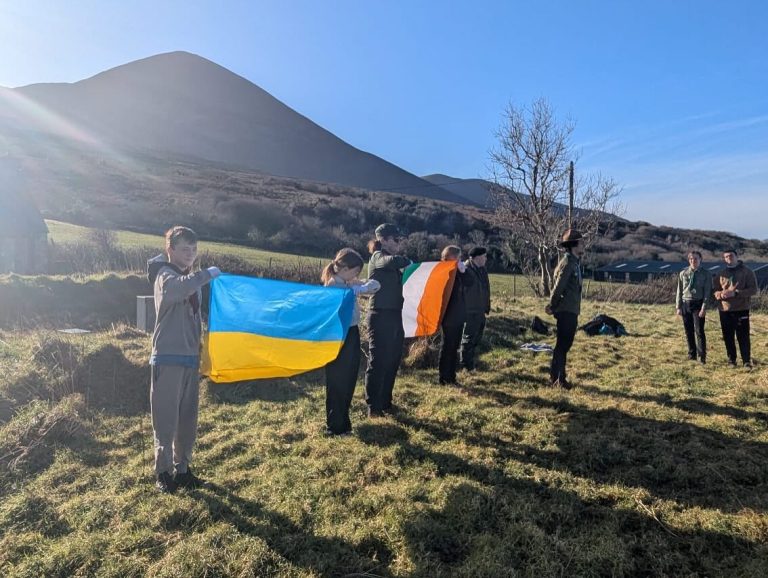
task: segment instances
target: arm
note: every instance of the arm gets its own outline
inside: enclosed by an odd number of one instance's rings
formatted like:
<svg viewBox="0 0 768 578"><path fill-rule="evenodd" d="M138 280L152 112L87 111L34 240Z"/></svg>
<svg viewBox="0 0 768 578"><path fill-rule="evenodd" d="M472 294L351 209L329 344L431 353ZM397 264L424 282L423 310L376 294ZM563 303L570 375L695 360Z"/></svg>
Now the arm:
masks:
<svg viewBox="0 0 768 578"><path fill-rule="evenodd" d="M412 261L406 257L399 255L385 255L379 252L372 256L369 269L403 269L412 263Z"/></svg>
<svg viewBox="0 0 768 578"><path fill-rule="evenodd" d="M682 290L683 282L683 273L681 272L678 276L677 286L676 291L676 297L675 301L676 313L679 315L682 309L682 296L683 288Z"/></svg>
<svg viewBox="0 0 768 578"><path fill-rule="evenodd" d="M366 282L360 284L356 284L350 287L356 295L371 295L375 293L380 289L381 285L376 279L371 279Z"/></svg>
<svg viewBox="0 0 768 578"><path fill-rule="evenodd" d="M701 310L700 314L704 314L709 306L711 305L713 290L713 283L711 275L707 274L705 278L704 293Z"/></svg>
<svg viewBox="0 0 768 578"><path fill-rule="evenodd" d="M555 277L555 284L551 293L549 305L550 309L555 309L562 299L566 287L572 272L572 266L570 263L566 263L563 267L556 270Z"/></svg>
<svg viewBox="0 0 768 578"><path fill-rule="evenodd" d="M739 297L750 298L754 296L757 292L757 286L756 277L753 271L747 269L744 281L745 282L743 287L739 287L736 291L736 293Z"/></svg>
<svg viewBox="0 0 768 578"><path fill-rule="evenodd" d="M720 280L720 276L721 275L717 274L713 276L713 298L717 301L721 301L721 291L722 289Z"/></svg>
<svg viewBox="0 0 768 578"><path fill-rule="evenodd" d="M163 268L158 275L156 282L159 286L163 298L171 302L180 302L197 292L202 286L210 282L214 277L214 273L207 269L199 271L193 274L185 275L179 275L169 268Z"/></svg>
<svg viewBox="0 0 768 578"><path fill-rule="evenodd" d="M490 282L489 277L487 272L484 268L482 272L484 276L484 282L487 289L486 296L485 311L486 315L490 313L491 302L490 295ZM481 283L483 282L481 279Z"/></svg>

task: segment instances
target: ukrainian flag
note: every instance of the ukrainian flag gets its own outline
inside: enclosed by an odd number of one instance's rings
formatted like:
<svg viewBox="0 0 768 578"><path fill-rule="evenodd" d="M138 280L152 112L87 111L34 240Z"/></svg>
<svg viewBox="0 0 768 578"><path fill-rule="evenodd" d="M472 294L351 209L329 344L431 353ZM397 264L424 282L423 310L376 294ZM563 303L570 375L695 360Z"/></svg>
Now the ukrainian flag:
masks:
<svg viewBox="0 0 768 578"><path fill-rule="evenodd" d="M314 286L276 280L229 275L222 275L211 282L209 326L203 350L202 373L218 383L289 376L322 367L337 357L352 319L355 297L351 290L342 288Z"/></svg>

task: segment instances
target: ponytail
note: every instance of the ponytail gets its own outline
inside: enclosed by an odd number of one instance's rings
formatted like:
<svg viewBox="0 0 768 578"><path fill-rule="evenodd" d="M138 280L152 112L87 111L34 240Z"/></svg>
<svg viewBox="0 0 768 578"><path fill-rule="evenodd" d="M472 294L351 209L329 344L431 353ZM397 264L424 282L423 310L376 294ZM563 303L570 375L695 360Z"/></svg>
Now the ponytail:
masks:
<svg viewBox="0 0 768 578"><path fill-rule="evenodd" d="M321 275L321 282L325 285L328 283L335 273L335 262L331 260L323 269Z"/></svg>

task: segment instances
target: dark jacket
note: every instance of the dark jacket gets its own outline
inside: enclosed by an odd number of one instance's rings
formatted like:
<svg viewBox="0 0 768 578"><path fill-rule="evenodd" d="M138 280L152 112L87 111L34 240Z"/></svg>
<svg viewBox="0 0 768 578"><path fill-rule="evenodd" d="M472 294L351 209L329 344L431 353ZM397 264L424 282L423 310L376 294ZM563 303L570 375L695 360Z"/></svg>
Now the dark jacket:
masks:
<svg viewBox="0 0 768 578"><path fill-rule="evenodd" d="M577 315L580 313L580 309L582 289L582 279L579 259L569 252L565 252L557 266L554 273L554 284L550 299L550 304L551 308L554 313L563 312L573 313Z"/></svg>
<svg viewBox="0 0 768 578"><path fill-rule="evenodd" d="M739 261L737 266L733 268L725 267L716 274L713 281L714 296L721 311L742 311L749 310L751 297L757 293L757 283L755 273L744 265L742 261ZM736 295L729 299L723 299L720 291L732 289L736 291Z"/></svg>
<svg viewBox="0 0 768 578"><path fill-rule="evenodd" d="M488 314L490 311L490 286L488 273L486 268L473 265L471 260L466 260L466 274L467 278L472 278L472 282L464 285L466 308L467 313L481 313Z"/></svg>
<svg viewBox="0 0 768 578"><path fill-rule="evenodd" d="M370 308L380 310L384 309L393 310L402 310L403 305L402 270L412 263L408 258L398 255L391 255L385 251L381 250L373 252L368 265L368 279L374 279L380 283L381 287L371 298Z"/></svg>
<svg viewBox="0 0 768 578"><path fill-rule="evenodd" d="M442 325L447 326L459 326L464 324L466 320L466 300L465 298L466 288L473 286L475 280L468 272L462 273L457 270L451 292L442 321Z"/></svg>

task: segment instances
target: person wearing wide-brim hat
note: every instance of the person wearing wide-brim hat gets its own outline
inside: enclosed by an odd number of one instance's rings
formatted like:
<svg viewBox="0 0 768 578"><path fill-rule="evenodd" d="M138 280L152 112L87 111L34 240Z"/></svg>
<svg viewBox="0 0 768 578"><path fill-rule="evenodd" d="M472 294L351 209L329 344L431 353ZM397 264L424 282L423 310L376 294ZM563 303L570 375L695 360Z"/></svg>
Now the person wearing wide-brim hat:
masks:
<svg viewBox="0 0 768 578"><path fill-rule="evenodd" d="M404 340L404 330L402 320L403 297L402 270L412 263L407 257L399 255L402 235L397 226L390 223L385 223L375 228L375 238L369 242L368 247L371 256L368 266L368 277L379 282L381 288L371 298L368 319L368 330L369 352L365 380L365 394L369 417L377 417L395 411L392 400L395 379L402 355L402 348Z"/></svg>
<svg viewBox="0 0 768 578"><path fill-rule="evenodd" d="M552 386L568 389L572 387L566 376L567 355L573 343L577 329L582 293L582 279L580 259L584 252L582 235L577 229L567 229L563 235L559 245L564 249L564 253L557 266L554 273L554 281L549 303L545 309L547 313L555 316L557 323L557 337L550 369L550 381Z"/></svg>

